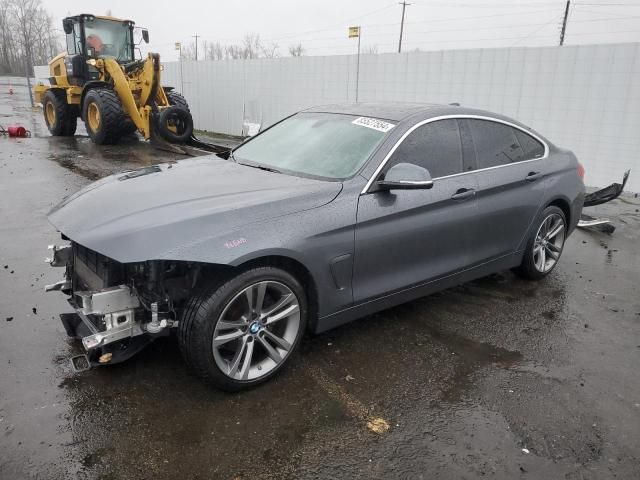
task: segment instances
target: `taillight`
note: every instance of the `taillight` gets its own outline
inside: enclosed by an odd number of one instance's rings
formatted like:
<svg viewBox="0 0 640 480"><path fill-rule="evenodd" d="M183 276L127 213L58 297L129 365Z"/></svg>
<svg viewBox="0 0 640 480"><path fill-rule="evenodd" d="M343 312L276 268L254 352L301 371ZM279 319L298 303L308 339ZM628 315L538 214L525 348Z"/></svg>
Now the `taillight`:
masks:
<svg viewBox="0 0 640 480"><path fill-rule="evenodd" d="M578 163L577 168L577 172L579 177L584 180L585 170L583 165L579 162Z"/></svg>

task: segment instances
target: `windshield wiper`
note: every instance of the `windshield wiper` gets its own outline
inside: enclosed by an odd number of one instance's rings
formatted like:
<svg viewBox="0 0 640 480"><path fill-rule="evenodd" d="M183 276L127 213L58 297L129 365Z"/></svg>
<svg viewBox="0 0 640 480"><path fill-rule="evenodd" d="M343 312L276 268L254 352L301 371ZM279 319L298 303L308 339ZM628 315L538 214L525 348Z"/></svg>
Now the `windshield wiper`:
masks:
<svg viewBox="0 0 640 480"><path fill-rule="evenodd" d="M252 164L237 162L237 160L236 159L236 163L242 165L267 171L274 173L278 173L278 174L282 173L282 172L272 167L267 166L259 164Z"/></svg>

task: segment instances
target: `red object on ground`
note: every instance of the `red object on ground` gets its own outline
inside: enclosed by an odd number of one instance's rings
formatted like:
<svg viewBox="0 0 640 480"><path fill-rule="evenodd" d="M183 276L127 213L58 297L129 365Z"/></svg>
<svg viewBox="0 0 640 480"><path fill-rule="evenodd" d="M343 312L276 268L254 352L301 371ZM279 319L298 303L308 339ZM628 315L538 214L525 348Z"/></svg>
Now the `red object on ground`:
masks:
<svg viewBox="0 0 640 480"><path fill-rule="evenodd" d="M9 137L16 137L23 138L28 136L27 134L27 130L22 126L16 125L12 125L7 127L7 131L9 135Z"/></svg>

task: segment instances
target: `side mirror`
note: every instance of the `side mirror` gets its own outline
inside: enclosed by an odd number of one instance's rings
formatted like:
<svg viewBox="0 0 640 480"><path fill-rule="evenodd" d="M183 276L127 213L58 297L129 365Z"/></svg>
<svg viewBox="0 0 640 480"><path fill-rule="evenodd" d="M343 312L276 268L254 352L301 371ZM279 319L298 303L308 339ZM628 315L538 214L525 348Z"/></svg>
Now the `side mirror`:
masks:
<svg viewBox="0 0 640 480"><path fill-rule="evenodd" d="M63 29L65 34L71 34L73 31L73 23L72 21L68 19L64 19L63 22Z"/></svg>
<svg viewBox="0 0 640 480"><path fill-rule="evenodd" d="M141 33L142 33L142 37L145 43L149 44L149 33L147 29L143 29Z"/></svg>
<svg viewBox="0 0 640 480"><path fill-rule="evenodd" d="M428 169L413 164L405 163L398 163L389 169L386 173L384 179L376 182L377 190L383 190L385 191L397 189L428 189L432 188L434 183Z"/></svg>

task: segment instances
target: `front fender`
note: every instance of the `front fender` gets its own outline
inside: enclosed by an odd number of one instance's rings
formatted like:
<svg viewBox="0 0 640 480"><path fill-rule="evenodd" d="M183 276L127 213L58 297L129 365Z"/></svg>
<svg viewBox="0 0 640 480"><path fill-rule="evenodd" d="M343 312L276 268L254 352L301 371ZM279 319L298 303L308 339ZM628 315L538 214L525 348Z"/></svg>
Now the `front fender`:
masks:
<svg viewBox="0 0 640 480"><path fill-rule="evenodd" d="M355 216L357 204L353 195L340 195L332 202L321 207L270 219L211 236L165 252L160 259L166 260L189 261L238 266L260 258L277 256L290 258L303 265L311 275L317 288L318 304L318 315L322 317L349 306L353 303L351 280L354 243Z"/></svg>

